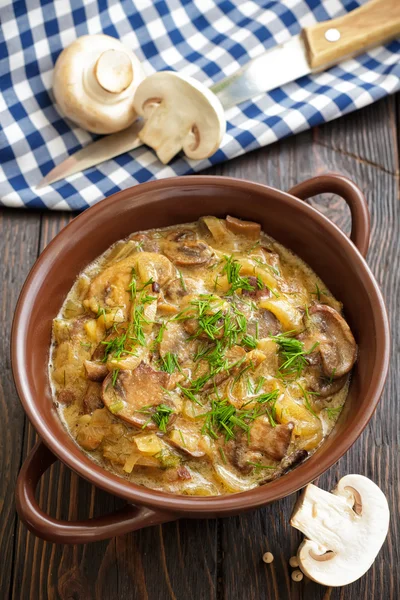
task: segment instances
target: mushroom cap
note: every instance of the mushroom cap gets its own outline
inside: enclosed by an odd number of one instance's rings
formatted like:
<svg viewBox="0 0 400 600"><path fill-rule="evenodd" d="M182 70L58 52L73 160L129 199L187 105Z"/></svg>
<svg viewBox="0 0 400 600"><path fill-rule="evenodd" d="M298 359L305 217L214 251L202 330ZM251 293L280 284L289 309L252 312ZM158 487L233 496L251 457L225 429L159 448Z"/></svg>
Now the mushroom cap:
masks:
<svg viewBox="0 0 400 600"><path fill-rule="evenodd" d="M387 501L385 496L378 486L369 479L361 475L351 474L342 478L333 492L329 493L311 484L306 487L294 508L290 522L292 526L302 531L306 538L300 546L297 555L301 569L309 578L323 585L336 587L346 585L360 578L372 565L387 535L390 515Z"/></svg>
<svg viewBox="0 0 400 600"><path fill-rule="evenodd" d="M319 333L320 338L317 350L321 354L322 368L325 376L332 379L337 379L350 372L357 358L357 346L354 338L349 326L342 316L333 308L327 305L321 304L315 304L309 310L310 319Z"/></svg>
<svg viewBox="0 0 400 600"><path fill-rule="evenodd" d="M61 52L56 62L53 77L53 89L56 102L60 112L85 129L94 133L107 134L127 128L137 117L133 102L134 92L145 75L138 59L133 52L118 40L110 36L99 34L97 35L86 35L79 38Z"/></svg>
<svg viewBox="0 0 400 600"><path fill-rule="evenodd" d="M187 157L196 160L207 158L216 152L226 131L226 122L222 105L214 93L194 79L171 71L161 71L153 74L146 78L137 88L134 99L134 106L138 114L146 120L145 124L139 135L142 142L153 148L161 162L166 164L182 149Z"/></svg>

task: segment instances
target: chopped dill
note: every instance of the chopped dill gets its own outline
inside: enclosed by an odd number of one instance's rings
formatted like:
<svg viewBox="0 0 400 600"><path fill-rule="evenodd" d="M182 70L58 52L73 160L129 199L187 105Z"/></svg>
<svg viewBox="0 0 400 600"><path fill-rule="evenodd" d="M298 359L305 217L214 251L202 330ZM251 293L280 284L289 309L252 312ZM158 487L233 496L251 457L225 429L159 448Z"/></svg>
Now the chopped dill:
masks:
<svg viewBox="0 0 400 600"><path fill-rule="evenodd" d="M187 289L186 284L184 280L183 275L181 271L182 270L178 270L179 277L181 286L184 292L187 292Z"/></svg>
<svg viewBox="0 0 400 600"><path fill-rule="evenodd" d="M249 250L247 250L247 254L249 254L256 248L260 246L260 240L257 241L251 246Z"/></svg>
<svg viewBox="0 0 400 600"><path fill-rule="evenodd" d="M174 410L170 407L164 404L159 404L156 408L154 412L152 413L151 418L158 427L160 431L165 433L170 418Z"/></svg>
<svg viewBox="0 0 400 600"><path fill-rule="evenodd" d="M247 334L243 336L241 341L241 345L246 347L250 349L254 349L257 347L257 343L256 339L252 336L248 334Z"/></svg>
<svg viewBox="0 0 400 600"><path fill-rule="evenodd" d="M112 386L115 387L116 382L120 369L114 369L112 373Z"/></svg>
<svg viewBox="0 0 400 600"><path fill-rule="evenodd" d="M186 397L187 398L194 403L199 405L202 406L202 404L191 389L178 384L178 386L177 386Z"/></svg>
<svg viewBox="0 0 400 600"><path fill-rule="evenodd" d="M263 376L260 376L257 382L256 387L254 393L257 394L259 393L263 385L266 380L267 379Z"/></svg>
<svg viewBox="0 0 400 600"><path fill-rule="evenodd" d="M181 430L179 428L178 430L182 443L184 447L186 447L186 443Z"/></svg>
<svg viewBox="0 0 400 600"><path fill-rule="evenodd" d="M318 341L307 351L304 350L304 343L294 338L288 336L294 332L287 332L285 333L276 335L270 337L279 345L279 351L283 360L282 364L279 368L280 373L287 375L294 375L299 377L304 369L307 365L306 357L313 352L318 345Z"/></svg>
<svg viewBox="0 0 400 600"><path fill-rule="evenodd" d="M343 405L339 405L341 406L333 407L327 407L326 406L325 411L329 419L334 419L341 411L343 407Z"/></svg>
<svg viewBox="0 0 400 600"><path fill-rule="evenodd" d="M224 464L227 464L227 462L225 454L223 449L220 445L219 450L219 452L221 456L221 458Z"/></svg>
<svg viewBox="0 0 400 600"><path fill-rule="evenodd" d="M171 374L177 369L181 372L181 369L177 359L176 355L170 352L167 352L164 356L160 358L159 365L161 370Z"/></svg>
<svg viewBox="0 0 400 600"><path fill-rule="evenodd" d="M227 294L231 295L239 289L250 291L253 291L253 286L249 283L248 278L242 277L239 273L241 269L241 265L239 261L233 258L233 256L224 256L225 262L222 272L226 274L228 282L231 286L231 287Z"/></svg>
<svg viewBox="0 0 400 600"><path fill-rule="evenodd" d="M314 411L310 403L309 394L303 387L299 382L297 385L299 385L298 386L302 392L304 399L304 403L307 409L315 418L320 419Z"/></svg>
<svg viewBox="0 0 400 600"><path fill-rule="evenodd" d="M163 335L167 326L167 323L165 322L164 321L161 325L160 329L155 339L155 340L157 343L161 343L163 338Z"/></svg>
<svg viewBox="0 0 400 600"><path fill-rule="evenodd" d="M266 469L275 470L276 468L276 467L269 465L263 465L260 463L255 462L251 461L247 461L247 464L251 465L256 470Z"/></svg>

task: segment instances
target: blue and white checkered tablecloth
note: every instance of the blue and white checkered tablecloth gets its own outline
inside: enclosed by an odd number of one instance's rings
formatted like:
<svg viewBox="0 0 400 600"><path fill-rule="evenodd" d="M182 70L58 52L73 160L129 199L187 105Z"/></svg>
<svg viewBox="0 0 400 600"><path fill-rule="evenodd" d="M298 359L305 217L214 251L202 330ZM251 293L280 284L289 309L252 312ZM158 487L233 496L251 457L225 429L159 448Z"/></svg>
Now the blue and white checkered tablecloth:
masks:
<svg viewBox="0 0 400 600"><path fill-rule="evenodd" d="M303 78L227 111L227 131L220 149L209 159L195 162L178 156L167 166L162 165L151 150L143 147L40 190L35 191L35 186L43 176L70 154L91 141L94 136L61 118L52 101L51 91L53 66L60 52L78 36L103 32L118 38L137 53L148 73L170 68L195 77L208 86L233 72L248 61L276 44L284 42L314 22L336 17L363 4L365 0L45 0L15 0L11 3L4 0L0 5L0 205L68 210L81 210L122 189L152 179L192 173L330 120L369 104L400 89L400 39L318 75Z"/></svg>

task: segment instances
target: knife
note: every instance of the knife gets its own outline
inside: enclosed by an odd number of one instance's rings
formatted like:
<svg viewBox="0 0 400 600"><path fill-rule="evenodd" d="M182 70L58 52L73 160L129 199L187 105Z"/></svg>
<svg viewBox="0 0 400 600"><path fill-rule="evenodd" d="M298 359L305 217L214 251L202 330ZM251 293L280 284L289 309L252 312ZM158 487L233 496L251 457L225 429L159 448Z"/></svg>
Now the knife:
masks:
<svg viewBox="0 0 400 600"><path fill-rule="evenodd" d="M343 60L349 58L400 36L400 0L370 0L369 2L345 15L329 21L321 22L306 28L298 35L260 55L246 64L236 72L213 85L210 89L216 94L225 110L304 76L323 71ZM137 121L128 128L120 132L106 136L76 152L50 171L35 188L38 189L141 146L143 142L137 137L144 122Z"/></svg>

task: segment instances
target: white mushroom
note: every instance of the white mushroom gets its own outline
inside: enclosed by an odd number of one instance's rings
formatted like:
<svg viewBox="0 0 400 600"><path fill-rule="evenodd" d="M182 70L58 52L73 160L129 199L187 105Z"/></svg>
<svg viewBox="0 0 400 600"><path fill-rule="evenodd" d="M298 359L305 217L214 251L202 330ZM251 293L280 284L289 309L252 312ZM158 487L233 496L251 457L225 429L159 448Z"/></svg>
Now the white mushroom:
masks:
<svg viewBox="0 0 400 600"><path fill-rule="evenodd" d="M82 36L61 52L56 62L53 78L53 90L56 102L61 113L88 131L100 134L107 134L127 128L137 117L133 101L135 90L145 76L139 60L132 51L115 38L103 34Z"/></svg>
<svg viewBox="0 0 400 600"><path fill-rule="evenodd" d="M312 484L308 485L295 505L290 522L292 526L300 530L306 537L300 546L297 555L300 568L310 579L327 586L341 586L346 585L360 578L372 565L387 535L390 515L386 497L376 484L364 476L352 474L342 478L332 493L324 491Z"/></svg>
<svg viewBox="0 0 400 600"><path fill-rule="evenodd" d="M187 157L198 160L208 157L215 153L219 146L226 129L226 124L223 107L215 94L194 79L169 71L161 71L147 77L137 88L134 99L134 106L138 114L145 118L145 124L139 134L141 141L154 149L160 161L166 164L182 149Z"/></svg>

